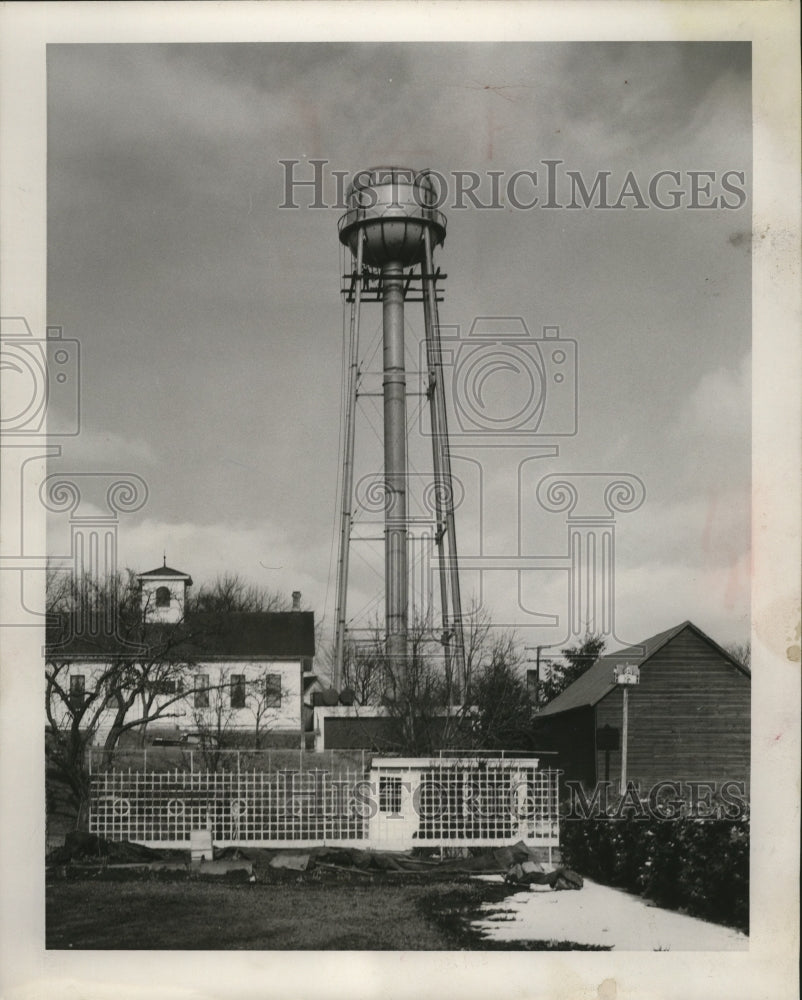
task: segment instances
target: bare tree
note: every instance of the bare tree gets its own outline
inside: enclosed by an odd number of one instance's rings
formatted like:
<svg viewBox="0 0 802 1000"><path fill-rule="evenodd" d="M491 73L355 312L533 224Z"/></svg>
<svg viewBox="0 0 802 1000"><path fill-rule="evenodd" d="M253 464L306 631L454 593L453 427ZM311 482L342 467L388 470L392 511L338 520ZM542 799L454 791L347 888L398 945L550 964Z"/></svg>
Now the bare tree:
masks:
<svg viewBox="0 0 802 1000"><path fill-rule="evenodd" d="M514 634L506 631L494 636L485 647L485 654L478 665L472 689L473 712L471 729L474 748L486 750L533 750L534 720L535 708L528 692L525 678L523 653Z"/></svg>
<svg viewBox="0 0 802 1000"><path fill-rule="evenodd" d="M521 748L530 742L533 707L527 694L522 665L524 657L514 633L495 630L486 611L473 605L463 625L466 682L463 686L449 671L440 635L429 618L415 620L408 632L408 655L402 664L388 659L380 629L375 625L371 640L351 646L347 660L346 682L361 696L361 704L382 704L391 721L383 749L426 756L443 749L496 749L512 746Z"/></svg>
<svg viewBox="0 0 802 1000"><path fill-rule="evenodd" d="M408 633L408 643L416 666L412 673L420 679L419 661L426 660L430 666L436 664L440 672L439 688L441 695L447 691L452 703L468 700L473 673L487 657L492 624L486 611L474 604L463 618L463 642L465 665L465 698L460 697L460 679L452 675L453 668L447 663L440 633L434 626L430 617L414 621ZM352 690L358 705L379 705L385 701L395 680L386 658L381 627L378 621L373 621L369 638L359 641L351 640L346 643L342 677L343 687Z"/></svg>
<svg viewBox="0 0 802 1000"><path fill-rule="evenodd" d="M238 679L228 668L220 669L215 683L196 688L192 715L194 731L199 742L199 749L206 768L213 771L220 770L225 755L223 751L243 747L242 730L238 723L238 711L244 710L253 721L248 730L253 748L261 749L275 717L274 690L271 684L272 673L267 667L255 677ZM242 699L240 705L235 705L235 695Z"/></svg>
<svg viewBox="0 0 802 1000"><path fill-rule="evenodd" d="M729 643L724 648L737 662L747 670L751 672L751 643L748 639L747 641Z"/></svg>
<svg viewBox="0 0 802 1000"><path fill-rule="evenodd" d="M101 724L109 723L103 746L106 751L112 750L126 731L144 728L154 720L174 718L178 713L178 703L183 700L183 684L191 661L192 631L182 626L155 626L147 622L148 606L143 606L137 578L130 570L101 582L85 579L57 583L51 592L48 608L52 621L45 661L46 698L45 703L48 727L47 756L50 774L65 783L71 791L78 811L78 822L82 822L88 797L87 748L94 743ZM74 669L76 639L79 644L81 661L92 665L80 688L70 679ZM94 628L94 621L112 621L115 629Z"/></svg>
<svg viewBox="0 0 802 1000"><path fill-rule="evenodd" d="M248 582L238 575L231 573L225 573L218 576L212 583L201 586L189 601L188 614L225 614L241 612L278 612L290 610L290 601L283 595Z"/></svg>
<svg viewBox="0 0 802 1000"><path fill-rule="evenodd" d="M222 751L227 747L229 735L234 717L234 711L231 707L230 690L230 679L228 670L221 670L216 684L200 686L197 678L193 698L193 725L199 744L198 748L206 770L219 771L223 756Z"/></svg>
<svg viewBox="0 0 802 1000"><path fill-rule="evenodd" d="M408 653L403 663L393 662L386 654L384 638L379 623L375 621L368 639L347 643L343 672L344 686L353 690L358 705L381 708L388 721L383 737L373 736L380 750L413 753L429 753L451 742L456 720L461 714L461 707L454 705L453 686L446 670L440 635L432 626L430 619L417 619L407 632Z"/></svg>
<svg viewBox="0 0 802 1000"><path fill-rule="evenodd" d="M438 750L456 746L460 741L458 736L465 706L455 704L455 684L444 658L444 652L430 618L420 618L412 624L407 637L408 653L403 663L386 659L387 688L384 698L388 710L396 725L401 751L421 755L428 755Z"/></svg>
<svg viewBox="0 0 802 1000"><path fill-rule="evenodd" d="M384 642L380 635L379 625L375 622L370 638L360 641L350 640L345 644L342 677L343 689L350 689L354 693L356 705L381 705L388 685L387 662L384 650Z"/></svg>
<svg viewBox="0 0 802 1000"><path fill-rule="evenodd" d="M88 578L74 579L59 573L49 574L48 611L51 619L45 661L48 775L68 787L81 825L85 819L89 788L87 749L95 743L101 726L107 729L102 748L110 754L125 733L136 731L143 743L148 725L181 716L187 690L193 685L192 670L205 648L212 647L229 612L276 609L283 600L228 574L200 592L202 599L191 603L192 612L173 625L152 622L135 573L129 570L101 581ZM71 681L77 659L90 665L80 688Z"/></svg>
<svg viewBox="0 0 802 1000"><path fill-rule="evenodd" d="M462 629L465 667L464 695L466 702L472 699L474 679L487 663L489 651L494 642L493 635L493 626L488 612L474 600L463 617Z"/></svg>

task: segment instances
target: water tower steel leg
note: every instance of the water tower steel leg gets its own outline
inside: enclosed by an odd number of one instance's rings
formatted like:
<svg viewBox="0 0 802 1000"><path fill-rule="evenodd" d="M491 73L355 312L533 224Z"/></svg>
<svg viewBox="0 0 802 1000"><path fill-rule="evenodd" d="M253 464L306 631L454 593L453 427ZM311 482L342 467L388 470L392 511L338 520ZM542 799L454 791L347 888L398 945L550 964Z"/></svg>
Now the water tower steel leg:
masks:
<svg viewBox="0 0 802 1000"><path fill-rule="evenodd" d="M349 342L349 361L347 379L346 422L344 446L341 509L341 529L338 565L335 652L332 686L338 691L343 679L348 574L352 517L356 407L359 359L359 329L362 288L363 250L364 234L360 234L357 247L354 293L351 311Z"/></svg>
<svg viewBox="0 0 802 1000"><path fill-rule="evenodd" d="M445 501L448 487L443 475L441 450L442 430L440 423L440 413L435 390L440 371L434 348L432 305L430 300L428 282L425 282L423 291L424 321L428 374L427 394L430 406L435 512L436 520L435 541L437 550L439 586L443 634L442 638L447 681L453 684L453 660L451 646L449 579L446 561L445 539L446 533Z"/></svg>
<svg viewBox="0 0 802 1000"><path fill-rule="evenodd" d="M426 294L428 299L431 322L431 335L435 367L434 402L438 412L440 463L445 490L444 503L445 523L449 557L448 567L451 597L451 624L454 635L454 653L458 675L457 683L458 689L457 695L466 696L466 665L454 511L454 495L445 398L445 392L442 374L442 353L434 274L433 254L430 232L427 228L424 232L425 250L424 258Z"/></svg>
<svg viewBox="0 0 802 1000"><path fill-rule="evenodd" d="M382 266L384 434L385 485L386 492L385 527L386 605L386 645L388 658L394 671L402 671L406 662L408 622L407 514L406 389L404 346L404 272L401 263L391 262Z"/></svg>

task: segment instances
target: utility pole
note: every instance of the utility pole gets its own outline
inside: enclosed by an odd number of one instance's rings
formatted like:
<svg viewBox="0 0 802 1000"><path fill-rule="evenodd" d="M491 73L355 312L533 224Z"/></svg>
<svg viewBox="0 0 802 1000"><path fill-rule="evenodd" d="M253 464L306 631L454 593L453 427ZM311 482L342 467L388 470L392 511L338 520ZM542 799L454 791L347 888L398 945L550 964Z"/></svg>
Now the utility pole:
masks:
<svg viewBox="0 0 802 1000"><path fill-rule="evenodd" d="M540 677L541 651L547 647L540 645L534 647L525 647L525 651L529 652L534 649L536 653L535 659L528 658L525 662L530 663L535 663L535 683L530 688L528 675L527 678L527 685L530 690L530 694L533 698L536 709L539 709L539 696L541 680ZM552 660L544 660L544 664L551 664ZM532 672L527 671L527 675Z"/></svg>
<svg viewBox="0 0 802 1000"><path fill-rule="evenodd" d="M623 709L622 732L622 757L620 783L620 790L621 794L625 794L627 781L628 727L628 704L629 686L623 687Z"/></svg>
<svg viewBox="0 0 802 1000"><path fill-rule="evenodd" d="M639 666L627 663L618 665L614 669L614 682L623 687L623 704L621 761L620 794L625 794L627 785L628 749L628 703L629 687L639 683Z"/></svg>

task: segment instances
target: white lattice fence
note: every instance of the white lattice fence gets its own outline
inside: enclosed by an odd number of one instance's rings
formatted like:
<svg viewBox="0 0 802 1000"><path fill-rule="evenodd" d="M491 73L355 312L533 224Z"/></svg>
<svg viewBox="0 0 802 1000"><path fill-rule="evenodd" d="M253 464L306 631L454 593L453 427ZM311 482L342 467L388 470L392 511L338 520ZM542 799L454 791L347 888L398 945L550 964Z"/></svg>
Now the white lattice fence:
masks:
<svg viewBox="0 0 802 1000"><path fill-rule="evenodd" d="M459 846L480 846L511 843L521 840L528 844L554 848L559 844L558 771L551 769L540 769L537 761L473 758L469 760L432 759L425 761L374 760L372 773L377 781L379 810L371 824L371 838L399 843Z"/></svg>
<svg viewBox="0 0 802 1000"><path fill-rule="evenodd" d="M286 846L309 847L324 844L401 849L417 846L489 846L519 841L551 848L559 843L558 800L558 772L527 761L374 760L369 777L356 770L344 770L334 775L326 770L218 772L107 770L91 775L90 831L112 840L127 840L161 847L188 847L192 830L210 830L217 845Z"/></svg>
<svg viewBox="0 0 802 1000"><path fill-rule="evenodd" d="M484 842L504 842L514 838L529 841L548 842L558 837L557 773L553 771L510 767L480 771L438 768L421 779L418 839L427 840L472 843L478 840Z"/></svg>
<svg viewBox="0 0 802 1000"><path fill-rule="evenodd" d="M250 844L257 847L284 844L307 846L324 843L360 843L367 837L367 817L361 815L354 798L364 780L361 774L348 772L335 778L325 772L189 772L167 772L106 771L91 775L90 830L109 839L134 841L164 847L187 847L192 829L210 830L215 844Z"/></svg>

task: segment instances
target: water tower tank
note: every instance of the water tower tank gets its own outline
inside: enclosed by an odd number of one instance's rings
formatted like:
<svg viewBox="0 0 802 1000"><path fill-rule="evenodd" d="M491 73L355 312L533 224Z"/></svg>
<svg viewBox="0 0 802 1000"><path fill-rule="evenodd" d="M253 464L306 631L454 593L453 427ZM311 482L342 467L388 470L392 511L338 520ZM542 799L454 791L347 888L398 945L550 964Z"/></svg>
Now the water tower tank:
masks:
<svg viewBox="0 0 802 1000"><path fill-rule="evenodd" d="M437 193L429 177L410 168L396 167L375 167L360 172L349 187L346 198L347 210L339 221L339 239L356 256L358 234L364 231L363 262L377 268L391 262L406 266L422 263L424 256L424 231L430 229L432 247L444 244L446 232L446 217L434 207L437 202Z"/></svg>

